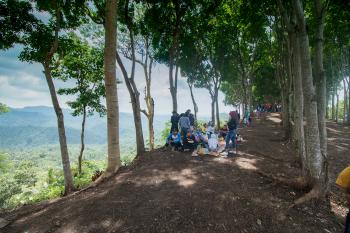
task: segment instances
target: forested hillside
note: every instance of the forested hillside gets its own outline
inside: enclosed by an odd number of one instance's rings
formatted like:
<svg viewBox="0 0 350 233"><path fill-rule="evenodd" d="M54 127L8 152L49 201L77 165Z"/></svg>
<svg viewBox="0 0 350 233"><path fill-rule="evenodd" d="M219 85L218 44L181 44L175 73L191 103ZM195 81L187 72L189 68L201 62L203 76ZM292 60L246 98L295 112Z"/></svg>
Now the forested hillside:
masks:
<svg viewBox="0 0 350 233"><path fill-rule="evenodd" d="M17 148L25 148L53 144L57 144L58 140L57 124L55 117L53 108L47 107L26 107L24 108L12 109L6 114L0 115L0 149ZM88 117L86 125L86 144L106 144L106 119L103 117L99 117L98 114ZM135 136L131 113L120 113L120 123L121 147L124 148L134 144ZM80 131L81 117L75 117L71 115L71 111L67 109L64 109L64 113L68 144L80 144ZM161 137L160 133L164 128L166 123L170 118L169 116L155 115L154 126L158 143ZM146 118L143 116L142 121L143 125L146 125ZM148 132L145 129L145 136Z"/></svg>

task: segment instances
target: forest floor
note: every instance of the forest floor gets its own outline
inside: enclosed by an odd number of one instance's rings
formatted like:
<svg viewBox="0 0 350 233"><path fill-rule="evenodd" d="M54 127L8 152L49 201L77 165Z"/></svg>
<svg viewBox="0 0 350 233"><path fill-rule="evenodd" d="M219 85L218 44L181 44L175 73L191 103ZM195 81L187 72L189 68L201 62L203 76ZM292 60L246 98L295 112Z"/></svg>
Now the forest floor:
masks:
<svg viewBox="0 0 350 233"><path fill-rule="evenodd" d="M302 191L295 190L260 175L259 171L277 176L294 177L298 176L300 170L294 163L295 153L291 144L283 140L283 134L278 115L274 114L259 120L254 118L253 127L239 129L244 141L239 145L238 154L234 158L204 157L200 160L188 153L156 151L147 154L133 165L122 169L113 177L94 188L52 202L22 207L9 213L1 213L0 217L7 219L10 223L6 228L0 229L0 232L67 232L71 233L96 232L182 232L236 232L240 233L265 232L295 233L320 232L342 232L344 219L347 209L342 193L334 184L337 174L350 163L350 130L341 125L328 122L329 144L329 164L330 196L328 201L321 202L312 201L297 207L289 208L297 198L303 195Z"/></svg>

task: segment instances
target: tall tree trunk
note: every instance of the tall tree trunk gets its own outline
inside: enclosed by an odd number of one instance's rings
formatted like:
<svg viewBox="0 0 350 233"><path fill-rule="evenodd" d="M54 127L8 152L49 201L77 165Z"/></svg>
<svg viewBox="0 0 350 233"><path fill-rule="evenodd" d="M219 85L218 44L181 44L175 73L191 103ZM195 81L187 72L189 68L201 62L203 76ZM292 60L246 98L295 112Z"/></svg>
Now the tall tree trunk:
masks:
<svg viewBox="0 0 350 233"><path fill-rule="evenodd" d="M68 194L74 190L73 178L72 175L70 165L69 156L66 137L65 131L64 120L64 116L59 104L54 84L52 78L51 73L51 69L48 63L44 63L43 65L44 67L44 71L46 80L48 85L53 106L56 114L58 127L58 133L60 145L61 154L63 169L65 188L65 194Z"/></svg>
<svg viewBox="0 0 350 233"><path fill-rule="evenodd" d="M294 31L291 32L289 32L292 44L293 56L293 61L294 67L293 65L294 80L293 78L294 86L294 112L295 122L294 127L296 136L297 150L299 158L302 164L302 171L305 176L305 167L307 163L306 158L305 140L304 123L303 115L304 109L303 85L302 80L300 54L299 40Z"/></svg>
<svg viewBox="0 0 350 233"><path fill-rule="evenodd" d="M348 100L347 95L348 95L347 91L347 88L345 78L343 80L344 96L343 95L344 101L344 117L343 122L345 123L349 120L346 118L350 117L347 115L348 111L348 103L347 98Z"/></svg>
<svg viewBox="0 0 350 233"><path fill-rule="evenodd" d="M329 112L330 111L329 104L329 92L326 97L326 119L330 119Z"/></svg>
<svg viewBox="0 0 350 233"><path fill-rule="evenodd" d="M332 118L333 122L335 119L335 89L333 85L332 90L332 104L331 102L332 106L331 105L332 112Z"/></svg>
<svg viewBox="0 0 350 233"><path fill-rule="evenodd" d="M347 84L348 92L347 90L348 96L348 105L347 118L348 116L347 122L349 126L350 124L350 77L349 77L347 78L346 79ZM350 63L349 66L350 68Z"/></svg>
<svg viewBox="0 0 350 233"><path fill-rule="evenodd" d="M303 79L303 90L306 121L305 133L306 145L306 152L308 164L307 165L309 182L313 186L313 190L309 194L317 198L322 197L325 193L327 182L326 158L322 156L320 144L320 136L318 124L317 103L315 88L313 84L313 80L308 33L307 35L305 18L302 3L298 0L293 1L295 11L297 16L297 25L299 30L298 37L299 40L301 68Z"/></svg>
<svg viewBox="0 0 350 233"><path fill-rule="evenodd" d="M142 127L141 115L141 111L139 99L139 95L140 95L137 89L136 85L134 81L134 68L135 62L134 57L132 63L133 63L132 67L131 76L129 79L128 74L122 61L118 53L116 53L116 59L121 70L123 75L124 79L126 85L130 96L133 113L134 122L135 130L135 134L137 150L137 155L141 155L145 150L144 143Z"/></svg>
<svg viewBox="0 0 350 233"><path fill-rule="evenodd" d="M140 94L137 88L135 81L135 74L136 58L135 51L134 30L132 20L129 15L129 0L127 0L124 6L125 10L124 12L124 16L129 33L131 53L131 61L132 61L130 77L129 77L124 65L118 53L116 53L116 58L119 66L120 66L124 79L126 85L130 96L133 113L134 122L135 128L135 136L136 140L137 156L138 156L144 153L145 149L143 134L141 117L140 98L139 99Z"/></svg>
<svg viewBox="0 0 350 233"><path fill-rule="evenodd" d="M323 161L324 159L323 169L325 173L325 181L327 186L328 179L327 174L328 168L327 157L327 141L326 118L326 94L327 96L326 89L326 82L327 82L325 73L323 65L323 54L324 22L326 13L324 5L321 0L314 0L314 4L316 13L317 23L316 35L315 62L315 70L314 68L315 73L317 92L317 104L318 124L320 141L320 145Z"/></svg>
<svg viewBox="0 0 350 233"><path fill-rule="evenodd" d="M152 68L153 62L153 58L149 56L148 45L146 42L147 46L146 51L147 55L145 63L143 65L145 76L146 81L145 96L145 100L147 108L148 111L142 111L146 116L148 119L149 139L149 146L150 150L153 150L155 146L154 133L154 127L153 123L154 119L154 101L151 94ZM147 64L148 62L148 56L150 60L149 64Z"/></svg>
<svg viewBox="0 0 350 233"><path fill-rule="evenodd" d="M211 96L211 121L214 126L215 124L215 97L213 96Z"/></svg>
<svg viewBox="0 0 350 233"><path fill-rule="evenodd" d="M119 110L117 90L116 73L116 65L115 61L116 57L116 40L117 32L116 34L117 23L116 18L117 10L117 0L106 0L105 9L105 37L104 60L104 74L106 94L107 120L108 151L108 159L106 172L108 176L116 172L121 164L120 158L119 135Z"/></svg>
<svg viewBox="0 0 350 233"><path fill-rule="evenodd" d="M220 129L220 114L219 109L218 96L219 92L218 94L218 90L216 90L215 98L215 102L216 112L215 110L216 116L216 124L218 129Z"/></svg>
<svg viewBox="0 0 350 233"><path fill-rule="evenodd" d="M85 148L84 139L85 126L86 118L86 106L84 106L83 109L83 116L81 132L81 147L78 159L78 171L80 175L82 172L82 163L83 153Z"/></svg>
<svg viewBox="0 0 350 233"><path fill-rule="evenodd" d="M173 111L177 111L177 90L178 70L178 65L174 62L177 61L178 56L178 45L179 41L178 40L179 34L180 18L178 14L179 9L179 5L178 2L175 2L176 16L176 23L172 33L173 43L169 51L169 76L170 92L172 97ZM176 66L175 69L175 78L174 80L173 73L174 65Z"/></svg>
<svg viewBox="0 0 350 233"><path fill-rule="evenodd" d="M148 75L144 77L146 77L146 90L145 99L148 111L148 115L147 113L146 115L148 119L149 137L150 150L153 150L155 146L154 133L154 127L153 123L154 119L154 101L151 95L151 83L152 77L151 79L152 71L153 60L154 59L150 58L150 62L148 68ZM147 73L147 63L146 61L145 70L145 76Z"/></svg>
<svg viewBox="0 0 350 233"><path fill-rule="evenodd" d="M334 103L335 99L335 81L332 81L331 88L330 86L332 97L332 101L331 99L332 103L330 104L332 104L331 109L332 115L332 119L334 122L335 118L335 101ZM330 79L333 80L334 76L332 75L334 74L333 71L333 63L332 54L330 54L330 75L331 75Z"/></svg>
<svg viewBox="0 0 350 233"><path fill-rule="evenodd" d="M54 109L56 114L58 127L58 133L60 145L61 155L63 168L65 188L65 194L69 194L74 190L74 186L73 179L70 166L69 156L66 138L64 122L64 116L59 104L54 84L52 78L50 64L51 66L52 59L58 48L58 38L60 29L61 13L56 1L52 2L56 5L56 22L54 36L54 41L51 46L50 50L46 55L45 61L43 63L45 77L48 85L51 98Z"/></svg>
<svg viewBox="0 0 350 233"><path fill-rule="evenodd" d="M339 95L340 94L336 93L336 105L335 116L335 120L337 124L339 121Z"/></svg>
<svg viewBox="0 0 350 233"><path fill-rule="evenodd" d="M196 123L197 121L198 106L197 104L194 97L193 90L193 84L192 84L188 82L188 84L190 91L192 102L194 110L194 115Z"/></svg>

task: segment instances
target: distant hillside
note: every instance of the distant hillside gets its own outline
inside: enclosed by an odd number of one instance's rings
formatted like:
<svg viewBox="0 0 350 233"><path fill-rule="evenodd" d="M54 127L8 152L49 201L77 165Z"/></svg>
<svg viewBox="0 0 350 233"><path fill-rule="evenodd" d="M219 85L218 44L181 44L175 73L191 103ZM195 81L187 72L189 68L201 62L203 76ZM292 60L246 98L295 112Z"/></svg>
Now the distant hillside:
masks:
<svg viewBox="0 0 350 233"><path fill-rule="evenodd" d="M55 114L53 108L49 107L37 106L36 107L14 108L8 113L0 115L0 148L27 147L31 147L50 144L57 144L58 140L57 123ZM87 118L86 129L86 144L105 144L107 140L106 137L106 118L95 115ZM68 144L80 144L81 117L73 117L68 109L63 109L64 115L67 138ZM126 145L130 146L134 140L134 133L133 118L131 113L120 113L120 134L121 146ZM161 130L165 127L165 122L170 118L169 116L157 115L154 122L156 135L159 135ZM146 118L143 117L144 133L146 137L147 134L147 123Z"/></svg>

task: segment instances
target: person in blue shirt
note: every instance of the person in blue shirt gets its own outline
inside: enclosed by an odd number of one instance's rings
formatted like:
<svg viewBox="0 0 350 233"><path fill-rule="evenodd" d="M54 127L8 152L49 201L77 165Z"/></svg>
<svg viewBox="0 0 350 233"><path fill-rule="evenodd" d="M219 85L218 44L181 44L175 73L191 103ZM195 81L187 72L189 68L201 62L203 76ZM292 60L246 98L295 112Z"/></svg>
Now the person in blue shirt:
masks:
<svg viewBox="0 0 350 233"><path fill-rule="evenodd" d="M181 136L177 129L174 129L168 136L166 142L166 146L170 146L175 150L177 151L182 149Z"/></svg>

